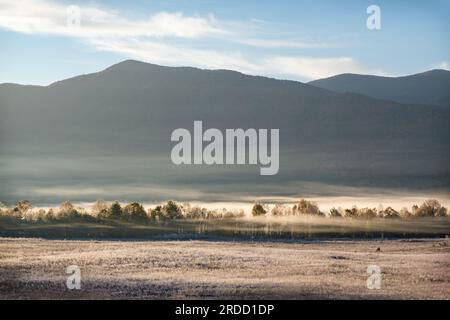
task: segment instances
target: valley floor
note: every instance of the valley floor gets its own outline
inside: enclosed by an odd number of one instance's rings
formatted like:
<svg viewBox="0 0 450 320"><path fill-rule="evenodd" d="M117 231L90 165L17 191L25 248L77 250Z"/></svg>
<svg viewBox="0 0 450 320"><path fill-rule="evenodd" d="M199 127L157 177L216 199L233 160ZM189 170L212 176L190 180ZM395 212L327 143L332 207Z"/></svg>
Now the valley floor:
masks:
<svg viewBox="0 0 450 320"><path fill-rule="evenodd" d="M313 241L288 243L278 242L225 242L203 241L86 241L0 238L0 299L209 299L213 298L238 299L450 299L450 240L417 240ZM66 268L71 265L79 266L81 273L81 290L68 290L65 283L70 274L66 274ZM381 270L381 289L368 289L366 283L369 276L367 269L369 265L378 265Z"/></svg>

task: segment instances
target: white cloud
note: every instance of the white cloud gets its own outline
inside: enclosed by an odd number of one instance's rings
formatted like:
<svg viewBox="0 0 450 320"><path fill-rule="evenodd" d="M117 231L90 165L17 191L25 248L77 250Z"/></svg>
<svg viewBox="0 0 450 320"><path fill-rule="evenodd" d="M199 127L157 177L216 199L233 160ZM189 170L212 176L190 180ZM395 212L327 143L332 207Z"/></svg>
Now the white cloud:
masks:
<svg viewBox="0 0 450 320"><path fill-rule="evenodd" d="M351 58L347 57L322 58L302 57L291 57L279 56L260 59L254 59L250 60L238 52L219 52L212 50L185 48L157 42L141 41L134 39L135 40L115 41L108 40L106 41L98 40L93 44L97 49L112 52L120 53L132 58L164 65L178 66L183 65L211 69L226 69L237 70L247 74L286 78L300 80L312 80L331 76L342 73L353 73L385 75L382 71L373 69L368 69L361 66L358 62Z"/></svg>
<svg viewBox="0 0 450 320"><path fill-rule="evenodd" d="M315 42L308 42L300 41L293 39L267 39L245 38L240 39L236 39L237 42L247 45L256 47L267 48L322 48L331 46L327 43Z"/></svg>
<svg viewBox="0 0 450 320"><path fill-rule="evenodd" d="M449 65L450 65L448 61L444 61L440 63L439 66L440 69L449 70Z"/></svg>
<svg viewBox="0 0 450 320"><path fill-rule="evenodd" d="M204 17L188 17L179 12L170 13L166 12L159 12L144 20L135 21L124 17L113 11L92 6L79 6L79 26L72 23L77 13L69 6L42 0L18 0L14 1L0 0L0 27L11 30L24 33L38 33L73 36L83 38L114 37L136 37L140 36L155 37L173 37L188 38L227 33L215 25L215 18L211 15Z"/></svg>
<svg viewBox="0 0 450 320"><path fill-rule="evenodd" d="M45 34L78 38L97 49L120 54L127 58L132 58L159 64L177 66L184 65L212 69L231 69L250 74L272 76L298 80L310 80L347 72L381 74L381 71L364 69L359 63L350 57L312 58L308 57L273 55L262 51L257 58L243 54L236 45L252 46L262 48L278 48L301 49L325 47L326 43L312 43L283 38L278 40L272 33L272 38L251 37L254 24L262 24L258 22L217 21L212 14L204 16L187 16L180 12L158 12L145 19L132 19L124 16L113 10L89 5L80 6L80 25L73 24L73 10L68 6L47 0L0 0L0 28L28 34ZM205 40L220 40L220 49L215 48L211 42L205 42Z"/></svg>
<svg viewBox="0 0 450 320"><path fill-rule="evenodd" d="M379 75L385 75L382 71L374 69L363 68L357 61L350 57L335 57L325 58L277 56L265 59L264 64L267 69L274 74L287 75L303 78L307 80L329 77L337 74L346 73L372 74Z"/></svg>
<svg viewBox="0 0 450 320"><path fill-rule="evenodd" d="M162 42L134 39L119 39L115 40L107 39L96 39L91 42L97 49L111 52L120 53L128 57L149 62L166 65L175 66L192 66L211 69L226 69L237 70L246 73L255 74L260 70L260 66L247 60L238 52L220 52L212 50L200 49L172 45Z"/></svg>

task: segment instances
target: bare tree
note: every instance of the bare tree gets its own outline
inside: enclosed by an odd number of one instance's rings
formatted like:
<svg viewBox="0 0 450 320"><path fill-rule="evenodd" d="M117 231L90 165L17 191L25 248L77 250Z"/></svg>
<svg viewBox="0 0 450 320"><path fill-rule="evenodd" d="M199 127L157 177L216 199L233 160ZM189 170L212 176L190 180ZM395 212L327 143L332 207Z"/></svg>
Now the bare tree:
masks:
<svg viewBox="0 0 450 320"><path fill-rule="evenodd" d="M337 209L333 207L333 208L330 209L329 213L329 217L334 218L338 218L342 217L342 215L340 211L340 210Z"/></svg>
<svg viewBox="0 0 450 320"><path fill-rule="evenodd" d="M413 215L412 214L408 209L409 208L404 207L402 208L401 209L399 215L402 218L409 218Z"/></svg>
<svg viewBox="0 0 450 320"><path fill-rule="evenodd" d="M429 199L424 202L417 210L416 208L415 216L420 217L431 217L438 216L442 207L438 200L433 199Z"/></svg>
<svg viewBox="0 0 450 320"><path fill-rule="evenodd" d="M78 213L74 206L73 206L71 202L67 201L66 201L61 204L58 212L58 216L62 218L68 218L76 216Z"/></svg>
<svg viewBox="0 0 450 320"><path fill-rule="evenodd" d="M385 218L399 218L400 216L399 212L394 209L391 207L387 207L387 208L380 212L379 211L379 216Z"/></svg>
<svg viewBox="0 0 450 320"><path fill-rule="evenodd" d="M107 216L108 212L109 206L107 202L101 199L98 199L93 205L91 211L94 216L101 217Z"/></svg>

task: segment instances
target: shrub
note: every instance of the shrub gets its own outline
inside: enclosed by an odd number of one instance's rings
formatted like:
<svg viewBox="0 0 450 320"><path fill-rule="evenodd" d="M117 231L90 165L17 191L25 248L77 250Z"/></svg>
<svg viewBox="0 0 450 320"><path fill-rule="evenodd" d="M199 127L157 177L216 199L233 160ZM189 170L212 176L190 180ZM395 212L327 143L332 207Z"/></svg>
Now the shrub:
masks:
<svg viewBox="0 0 450 320"><path fill-rule="evenodd" d="M222 217L222 212L217 211L219 210L213 209L215 210L207 210L206 217L208 219L221 219Z"/></svg>
<svg viewBox="0 0 450 320"><path fill-rule="evenodd" d="M358 208L355 206L354 206L350 209L345 209L343 213L343 216L346 218L357 218L358 216Z"/></svg>
<svg viewBox="0 0 450 320"><path fill-rule="evenodd" d="M252 209L252 215L255 216L259 216L264 215L268 212L267 211L262 204L258 203L255 203Z"/></svg>
<svg viewBox="0 0 450 320"><path fill-rule="evenodd" d="M237 210L227 211L225 212L223 217L226 218L240 218L245 216L245 214L244 210L240 209L242 210Z"/></svg>
<svg viewBox="0 0 450 320"><path fill-rule="evenodd" d="M301 199L298 204L293 207L293 210L294 214L307 214L311 215L324 216L324 215L325 214L320 211L318 206L317 203L305 200L306 199Z"/></svg>
<svg viewBox="0 0 450 320"><path fill-rule="evenodd" d="M274 216L287 216L292 214L292 212L291 208L285 205L279 204L277 204L272 208L271 213Z"/></svg>
<svg viewBox="0 0 450 320"><path fill-rule="evenodd" d="M214 210L212 210L208 209L206 215L206 219L215 219L219 217L218 213Z"/></svg>

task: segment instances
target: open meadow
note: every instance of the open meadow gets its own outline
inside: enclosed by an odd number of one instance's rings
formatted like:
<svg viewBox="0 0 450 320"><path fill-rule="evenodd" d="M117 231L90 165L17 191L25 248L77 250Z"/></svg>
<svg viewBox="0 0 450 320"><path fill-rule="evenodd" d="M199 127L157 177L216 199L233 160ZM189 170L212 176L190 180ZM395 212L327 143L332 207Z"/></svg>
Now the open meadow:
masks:
<svg viewBox="0 0 450 320"><path fill-rule="evenodd" d="M230 299L362 299L413 299L450 299L450 242L444 239L426 240L302 241L292 242L206 241L95 241L52 240L16 238L0 238L0 299L195 299L221 298ZM69 290L66 286L67 277L66 268L71 265L77 265L81 271L81 290ZM369 276L367 269L369 265L378 265L381 271L381 289L368 289L366 282Z"/></svg>
<svg viewBox="0 0 450 320"><path fill-rule="evenodd" d="M129 204L122 210L118 203L114 203L98 214L81 212L66 203L56 212L39 210L30 213L22 208L27 202L19 203L17 209L6 209L0 217L0 299L266 299L450 299L450 218L437 202L430 200L413 211L414 215L399 215L392 209L378 210L362 209L332 210L329 215L322 214L316 206L306 201L300 202L306 213L300 213L298 208L275 207L268 215L264 206L255 203L251 216L182 208L172 202L145 212L139 204Z"/></svg>

